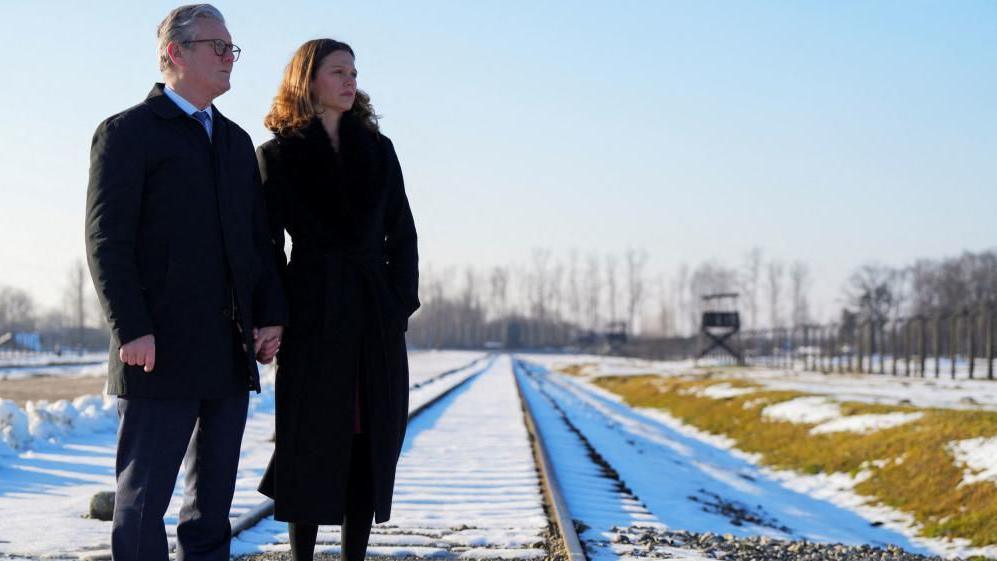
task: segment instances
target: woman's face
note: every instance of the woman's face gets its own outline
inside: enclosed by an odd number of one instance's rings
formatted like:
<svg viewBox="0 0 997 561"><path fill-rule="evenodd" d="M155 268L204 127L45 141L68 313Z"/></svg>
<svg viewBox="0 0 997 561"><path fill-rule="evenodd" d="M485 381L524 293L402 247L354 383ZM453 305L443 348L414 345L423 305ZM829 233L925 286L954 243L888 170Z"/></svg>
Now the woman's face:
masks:
<svg viewBox="0 0 997 561"><path fill-rule="evenodd" d="M315 104L322 109L342 113L349 111L352 107L356 96L357 80L357 73L352 56L347 51L339 50L329 54L322 59L315 76L311 83L312 96Z"/></svg>

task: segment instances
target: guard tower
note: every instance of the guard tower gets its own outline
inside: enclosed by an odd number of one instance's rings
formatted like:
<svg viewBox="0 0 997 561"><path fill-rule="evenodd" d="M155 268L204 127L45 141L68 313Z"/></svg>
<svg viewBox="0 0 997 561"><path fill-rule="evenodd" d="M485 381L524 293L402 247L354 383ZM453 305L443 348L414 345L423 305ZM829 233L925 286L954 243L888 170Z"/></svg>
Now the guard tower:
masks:
<svg viewBox="0 0 997 561"><path fill-rule="evenodd" d="M737 309L738 293L716 293L703 296L703 310L701 329L704 344L696 359L701 358L715 349L721 349L734 357L739 365L744 365L744 360L742 354L733 344L732 337L740 331L740 321Z"/></svg>
<svg viewBox="0 0 997 561"><path fill-rule="evenodd" d="M626 322L620 321L609 322L607 327L606 338L611 354L621 354L622 347L627 343L627 326Z"/></svg>

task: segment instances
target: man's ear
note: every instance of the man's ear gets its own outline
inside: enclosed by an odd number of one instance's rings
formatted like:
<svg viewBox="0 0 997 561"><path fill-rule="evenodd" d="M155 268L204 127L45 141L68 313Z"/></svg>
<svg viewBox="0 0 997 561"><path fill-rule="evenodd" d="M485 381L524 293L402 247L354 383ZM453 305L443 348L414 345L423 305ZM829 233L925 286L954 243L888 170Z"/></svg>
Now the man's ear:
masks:
<svg viewBox="0 0 997 561"><path fill-rule="evenodd" d="M167 53L174 67L183 67L184 65L182 50L179 44L174 42L169 42L167 46Z"/></svg>

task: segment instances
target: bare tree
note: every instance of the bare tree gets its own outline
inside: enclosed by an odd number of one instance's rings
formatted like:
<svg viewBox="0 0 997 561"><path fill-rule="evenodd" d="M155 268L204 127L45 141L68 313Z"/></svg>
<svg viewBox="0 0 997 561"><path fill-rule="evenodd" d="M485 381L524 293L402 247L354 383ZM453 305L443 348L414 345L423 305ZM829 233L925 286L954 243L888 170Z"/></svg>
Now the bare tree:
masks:
<svg viewBox="0 0 997 561"><path fill-rule="evenodd" d="M880 322L884 321L892 315L897 305L897 298L895 294L897 271L877 263L871 263L862 266L849 277L845 291L848 303L858 310L860 315L865 319Z"/></svg>
<svg viewBox="0 0 997 561"><path fill-rule="evenodd" d="M762 252L760 248L755 247L748 252L745 257L741 273L741 290L744 295L745 306L748 313L748 323L749 329L757 329L758 325L758 295L760 283L762 262Z"/></svg>
<svg viewBox="0 0 997 561"><path fill-rule="evenodd" d="M570 253L568 271L568 293L569 321L576 324L581 324L583 320L581 311L582 307L581 288L579 284L578 273L578 250L572 249Z"/></svg>
<svg viewBox="0 0 997 561"><path fill-rule="evenodd" d="M792 298L792 321L794 327L798 327L808 324L810 315L808 294L810 289L810 279L809 268L807 264L801 261L795 261L790 268L790 278Z"/></svg>
<svg viewBox="0 0 997 561"><path fill-rule="evenodd" d="M0 334L7 331L27 331L35 329L37 323L35 303L30 294L21 289L10 287L0 287Z"/></svg>
<svg viewBox="0 0 997 561"><path fill-rule="evenodd" d="M562 340L562 334L558 332L557 326L561 323L562 306L564 297L563 294L564 265L558 261L554 265L550 272L550 278L547 285L548 291L549 313L549 317L552 329L550 336L553 338L552 343L556 343Z"/></svg>
<svg viewBox="0 0 997 561"><path fill-rule="evenodd" d="M638 250L631 248L625 253L628 292L627 295L627 322L628 330L632 333L636 333L636 316L644 297L644 269L648 259L647 253L644 249Z"/></svg>
<svg viewBox="0 0 997 561"><path fill-rule="evenodd" d="M506 320L508 313L508 290L509 274L508 269L501 267L493 267L490 277L490 282L491 292L490 297L494 311L495 327L498 332L492 335L493 338L504 341L506 335L505 330Z"/></svg>
<svg viewBox="0 0 997 561"><path fill-rule="evenodd" d="M72 325L76 331L76 346L82 348L84 343L85 331L87 323L87 289L89 284L87 270L82 260L77 260L69 269L63 297L65 311L65 315L71 319Z"/></svg>
<svg viewBox="0 0 997 561"><path fill-rule="evenodd" d="M465 347L472 346L476 341L480 341L480 296L476 288L476 274L472 267L468 266L465 271L465 285L458 312L460 316L461 340Z"/></svg>
<svg viewBox="0 0 997 561"><path fill-rule="evenodd" d="M659 274L657 279L658 297L658 320L662 336L669 337L676 335L675 316L672 297L668 288L668 284L664 274Z"/></svg>
<svg viewBox="0 0 997 561"><path fill-rule="evenodd" d="M605 269L607 289L607 300L609 317L608 321L613 322L618 321L617 298L618 290L616 273L617 263L617 259L615 255L611 254L607 254L605 261Z"/></svg>
<svg viewBox="0 0 997 561"><path fill-rule="evenodd" d="M532 251L534 283L533 290L531 297L531 312L542 322L546 319L547 311L547 304L546 299L548 290L549 276L549 268L551 257L551 251L548 249L536 248Z"/></svg>
<svg viewBox="0 0 997 561"><path fill-rule="evenodd" d="M767 284L769 300L769 314L770 316L769 327L774 329L782 326L781 306L783 274L784 274L784 267L781 262L775 260L768 262L767 269Z"/></svg>
<svg viewBox="0 0 997 561"><path fill-rule="evenodd" d="M594 254L590 254L587 259L587 263L585 283L585 302L588 310L589 328L598 331L601 316L600 311L601 304L602 282L600 275L600 270L598 256Z"/></svg>
<svg viewBox="0 0 997 561"><path fill-rule="evenodd" d="M688 288L689 276L689 266L685 263L681 264L674 280L673 295L675 299L674 308L677 322L676 327L681 334L687 334L691 332L692 326L696 325L695 310L691 309L689 292Z"/></svg>

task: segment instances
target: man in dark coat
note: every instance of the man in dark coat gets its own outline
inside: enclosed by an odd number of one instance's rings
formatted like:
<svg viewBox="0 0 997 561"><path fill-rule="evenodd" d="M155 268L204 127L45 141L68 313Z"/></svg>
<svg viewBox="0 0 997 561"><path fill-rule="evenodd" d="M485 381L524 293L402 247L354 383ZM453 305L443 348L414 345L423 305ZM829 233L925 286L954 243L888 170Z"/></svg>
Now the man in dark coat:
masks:
<svg viewBox="0 0 997 561"><path fill-rule="evenodd" d="M228 522L250 390L261 390L255 358L268 363L276 351L287 312L274 263L254 149L248 135L211 105L212 100L229 89L229 77L238 52L217 9L203 3L174 9L158 27L160 65L166 84L156 84L145 101L100 123L93 140L86 217L86 240L91 274L112 331L107 392L117 396L121 420L116 465L117 487L112 528L112 554L114 561L166 561L169 553L163 517L168 506L182 459L186 466L186 492L177 530L177 560L228 560L231 528Z"/></svg>

